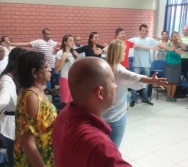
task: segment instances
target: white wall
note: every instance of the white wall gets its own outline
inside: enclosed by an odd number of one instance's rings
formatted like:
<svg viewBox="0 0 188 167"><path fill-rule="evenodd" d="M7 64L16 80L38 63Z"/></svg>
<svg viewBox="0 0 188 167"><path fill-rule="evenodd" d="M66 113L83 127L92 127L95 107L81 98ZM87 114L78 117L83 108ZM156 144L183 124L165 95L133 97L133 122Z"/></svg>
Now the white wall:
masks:
<svg viewBox="0 0 188 167"><path fill-rule="evenodd" d="M165 11L166 1L168 0L157 0L159 1L157 5L158 5L156 12L157 12L156 27L157 25L156 30L156 36L159 37L161 36L161 31L162 33L164 25Z"/></svg>
<svg viewBox="0 0 188 167"><path fill-rule="evenodd" d="M41 1L37 0L0 0L0 2L9 3L20 3L35 4L39 4L56 5L75 6L94 7L104 7L117 8L121 8L140 9L151 9L155 10L156 8L156 4L158 0L39 0Z"/></svg>

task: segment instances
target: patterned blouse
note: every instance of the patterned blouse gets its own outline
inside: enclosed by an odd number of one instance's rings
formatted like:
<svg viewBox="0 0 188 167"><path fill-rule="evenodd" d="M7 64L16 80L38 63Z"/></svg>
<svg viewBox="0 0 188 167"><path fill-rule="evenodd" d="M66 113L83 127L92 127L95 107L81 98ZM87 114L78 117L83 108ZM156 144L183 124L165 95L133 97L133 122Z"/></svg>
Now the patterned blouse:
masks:
<svg viewBox="0 0 188 167"><path fill-rule="evenodd" d="M32 132L35 138L36 145L46 167L54 167L54 157L52 147L52 130L53 122L54 122L57 115L56 113L56 109L52 104L45 101L38 95L39 105L39 107L37 117L35 120L31 120L29 116L26 111L26 102L28 95L35 92L28 90L24 91L19 95L18 100L16 112L16 120L15 118L16 124L15 144L14 147L14 157L15 167L29 167L31 166L28 160L26 155L23 151L19 142L19 137L29 130Z"/></svg>

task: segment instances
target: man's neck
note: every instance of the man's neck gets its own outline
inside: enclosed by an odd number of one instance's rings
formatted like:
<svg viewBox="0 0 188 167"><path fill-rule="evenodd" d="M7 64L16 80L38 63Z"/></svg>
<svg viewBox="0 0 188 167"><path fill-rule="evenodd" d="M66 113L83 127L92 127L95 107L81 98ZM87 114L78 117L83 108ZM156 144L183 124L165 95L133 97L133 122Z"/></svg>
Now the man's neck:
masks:
<svg viewBox="0 0 188 167"><path fill-rule="evenodd" d="M47 42L51 39L47 39L44 38L42 39Z"/></svg>
<svg viewBox="0 0 188 167"><path fill-rule="evenodd" d="M72 107L76 109L82 110L84 112L89 114L93 114L99 117L103 116L100 114L103 112L98 111L95 107L91 107L87 104L82 104L74 102L72 102L71 104L71 108Z"/></svg>

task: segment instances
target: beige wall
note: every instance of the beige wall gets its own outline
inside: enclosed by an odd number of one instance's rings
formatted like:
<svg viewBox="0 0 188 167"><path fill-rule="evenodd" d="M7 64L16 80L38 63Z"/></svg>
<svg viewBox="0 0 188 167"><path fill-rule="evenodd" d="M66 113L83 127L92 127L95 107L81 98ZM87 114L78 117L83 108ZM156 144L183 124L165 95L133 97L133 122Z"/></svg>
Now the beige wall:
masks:
<svg viewBox="0 0 188 167"><path fill-rule="evenodd" d="M117 8L121 8L140 9L151 9L156 10L157 6L157 1L159 0L0 0L0 2L9 3L19 3L38 4L42 4L55 5L72 6L76 6L93 7L102 7Z"/></svg>
<svg viewBox="0 0 188 167"><path fill-rule="evenodd" d="M159 0L158 7L157 8L157 12L156 27L157 25L156 29L156 33L157 37L160 37L161 35L161 31L162 33L164 25L165 11L166 1L168 0Z"/></svg>

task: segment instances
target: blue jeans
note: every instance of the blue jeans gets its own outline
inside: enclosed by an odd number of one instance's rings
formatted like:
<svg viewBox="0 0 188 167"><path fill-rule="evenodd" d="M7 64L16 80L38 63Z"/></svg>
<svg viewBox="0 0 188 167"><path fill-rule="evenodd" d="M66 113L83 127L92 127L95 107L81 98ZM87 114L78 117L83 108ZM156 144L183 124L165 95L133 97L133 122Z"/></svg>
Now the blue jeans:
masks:
<svg viewBox="0 0 188 167"><path fill-rule="evenodd" d="M1 134L0 133L0 137L4 144L6 148L8 161L8 167L14 167L14 159L13 155L14 147L14 140L12 140L6 137Z"/></svg>
<svg viewBox="0 0 188 167"><path fill-rule="evenodd" d="M126 115L124 115L121 119L115 122L108 123L110 126L112 130L110 134L109 135L110 138L114 143L118 149L119 149L123 136L125 131L126 125Z"/></svg>
<svg viewBox="0 0 188 167"><path fill-rule="evenodd" d="M134 67L133 69L133 73L134 71L135 73L145 75L149 77L150 75L150 68L140 67ZM142 100L144 101L148 100L148 86L145 87L147 88L143 88L142 91ZM131 100L133 101L137 101L137 90L132 90L132 95Z"/></svg>

